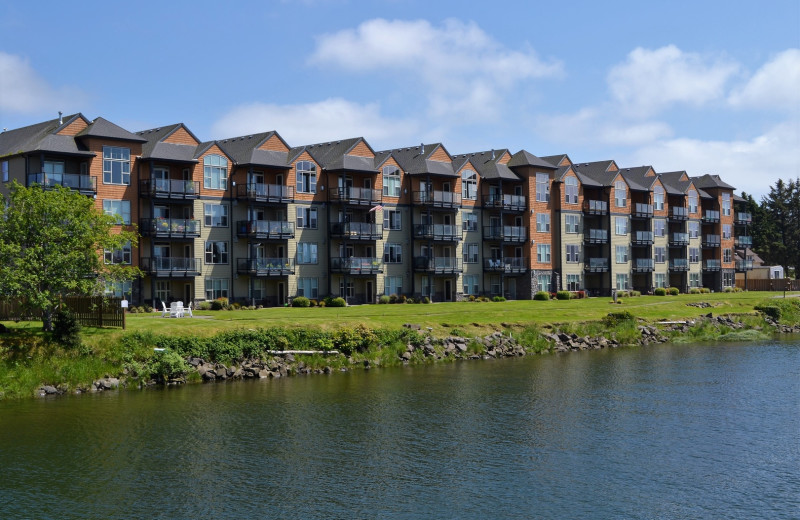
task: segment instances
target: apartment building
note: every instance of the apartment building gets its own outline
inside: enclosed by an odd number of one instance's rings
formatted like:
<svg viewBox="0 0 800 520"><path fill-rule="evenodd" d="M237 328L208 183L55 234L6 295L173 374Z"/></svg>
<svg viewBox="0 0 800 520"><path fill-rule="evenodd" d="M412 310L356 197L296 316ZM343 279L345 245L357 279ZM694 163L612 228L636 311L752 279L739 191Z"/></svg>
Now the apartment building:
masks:
<svg viewBox="0 0 800 520"><path fill-rule="evenodd" d="M1 194L13 178L24 185L65 186L95 199L98 210L117 215L121 226L138 225L139 246L104 252L105 260L139 266L144 276L130 283L107 286L107 294L125 295L135 303L208 300L222 297L252 305L281 306L294 297L344 296L350 303L375 303L380 295L395 294L451 302L471 295L529 299L538 291L570 290L605 296L615 289L649 292L658 287L708 287L717 291L734 285L734 272L752 269L743 252L753 243L748 234L750 215L734 207L744 203L718 175L691 177L684 171L659 173L649 166L621 167L611 160L575 164L568 155L538 157L528 152L500 149L452 155L441 142L377 151L362 137L292 147L275 131L203 142L182 122L132 133L102 118L75 114L0 133Z"/></svg>

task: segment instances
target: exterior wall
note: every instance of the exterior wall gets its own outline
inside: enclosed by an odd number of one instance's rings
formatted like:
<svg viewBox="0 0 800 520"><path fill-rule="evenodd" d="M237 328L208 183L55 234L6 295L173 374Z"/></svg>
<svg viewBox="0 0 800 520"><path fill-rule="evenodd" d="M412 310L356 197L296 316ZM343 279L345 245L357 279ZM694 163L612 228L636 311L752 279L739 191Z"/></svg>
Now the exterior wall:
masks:
<svg viewBox="0 0 800 520"><path fill-rule="evenodd" d="M184 128L180 127L177 129L164 139L162 141L166 143L196 146L200 143Z"/></svg>
<svg viewBox="0 0 800 520"><path fill-rule="evenodd" d="M77 117L76 119L58 132L58 135L74 136L83 130L88 127L88 123L81 117Z"/></svg>

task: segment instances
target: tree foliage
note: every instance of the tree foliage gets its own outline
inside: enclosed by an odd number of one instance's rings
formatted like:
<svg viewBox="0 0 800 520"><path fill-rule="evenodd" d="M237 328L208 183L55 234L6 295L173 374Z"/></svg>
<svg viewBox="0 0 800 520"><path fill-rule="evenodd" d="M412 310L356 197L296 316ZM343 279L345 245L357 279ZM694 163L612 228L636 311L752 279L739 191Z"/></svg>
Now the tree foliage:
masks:
<svg viewBox="0 0 800 520"><path fill-rule="evenodd" d="M32 309L41 313L45 330L51 330L53 313L60 308L66 295L88 295L100 293L106 281L120 281L130 279L138 274L138 270L129 266L108 265L103 262L103 250L118 250L128 242L135 246L137 234L133 231L118 228L116 217L104 214L96 208L94 200L63 187L44 190L37 185L27 188L13 181L6 203L0 205L0 295L22 299Z"/></svg>
<svg viewBox="0 0 800 520"><path fill-rule="evenodd" d="M780 178L771 188L768 195L762 198L760 204L756 204L752 196L744 193L743 197L746 201L747 209L752 215L752 224L753 248L768 265L782 265L788 276L790 266L794 268L796 278L800 269L800 178L793 181L785 182Z"/></svg>

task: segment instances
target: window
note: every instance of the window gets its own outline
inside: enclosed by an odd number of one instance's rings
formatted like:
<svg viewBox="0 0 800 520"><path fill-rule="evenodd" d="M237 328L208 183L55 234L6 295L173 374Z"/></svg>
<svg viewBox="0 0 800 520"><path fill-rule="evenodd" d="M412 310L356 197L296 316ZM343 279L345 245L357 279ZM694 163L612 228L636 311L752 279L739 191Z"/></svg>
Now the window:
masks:
<svg viewBox="0 0 800 520"><path fill-rule="evenodd" d="M700 280L700 273L690 273L689 276L689 286L693 288L701 287Z"/></svg>
<svg viewBox="0 0 800 520"><path fill-rule="evenodd" d="M626 207L627 199L627 187L625 181L615 181L615 203L616 207Z"/></svg>
<svg viewBox="0 0 800 520"><path fill-rule="evenodd" d="M0 163L0 170L2 173L2 182L8 182L9 180L9 165L8 161L3 161L1 162Z"/></svg>
<svg viewBox="0 0 800 520"><path fill-rule="evenodd" d="M120 224L131 225L130 201L126 200L103 200L103 210L105 214L115 216L117 217L117 223Z"/></svg>
<svg viewBox="0 0 800 520"><path fill-rule="evenodd" d="M228 227L228 205L224 204L204 204L204 223L206 227Z"/></svg>
<svg viewBox="0 0 800 520"><path fill-rule="evenodd" d="M549 175L542 173L536 173L536 201L543 202L549 202L550 196Z"/></svg>
<svg viewBox="0 0 800 520"><path fill-rule="evenodd" d="M402 226L402 215L400 211L396 210L383 210L384 225L384 230L401 230Z"/></svg>
<svg viewBox="0 0 800 520"><path fill-rule="evenodd" d="M476 295L479 293L479 279L478 275L463 275L463 294Z"/></svg>
<svg viewBox="0 0 800 520"><path fill-rule="evenodd" d="M621 263L627 263L629 259L628 252L628 246L622 245L616 245L615 248L616 263L620 264Z"/></svg>
<svg viewBox="0 0 800 520"><path fill-rule="evenodd" d="M536 215L537 219L536 232L550 232L550 215L546 213L539 213Z"/></svg>
<svg viewBox="0 0 800 520"><path fill-rule="evenodd" d="M261 300L267 298L266 285L266 280L256 278L252 279L250 284L248 284L248 298L252 300Z"/></svg>
<svg viewBox="0 0 800 520"><path fill-rule="evenodd" d="M229 289L229 279L210 278L205 281L206 300L212 300L220 298L227 298Z"/></svg>
<svg viewBox="0 0 800 520"><path fill-rule="evenodd" d="M104 262L107 264L131 264L131 243L127 242L121 249L113 250L104 250Z"/></svg>
<svg viewBox="0 0 800 520"><path fill-rule="evenodd" d="M403 276L386 276L385 279L385 284L384 295L398 295L402 294L403 290L402 286L403 280Z"/></svg>
<svg viewBox="0 0 800 520"><path fill-rule="evenodd" d="M490 279L490 291L492 295L502 295L501 288L501 278L498 276L492 276Z"/></svg>
<svg viewBox="0 0 800 520"><path fill-rule="evenodd" d="M318 278L312 277L297 277L297 296L302 296L314 299L318 298Z"/></svg>
<svg viewBox="0 0 800 520"><path fill-rule="evenodd" d="M205 248L205 263L210 265L215 264L228 264L228 243L223 241L207 241Z"/></svg>
<svg viewBox="0 0 800 520"><path fill-rule="evenodd" d="M477 263L479 255L479 244L475 243L464 244L463 253L463 261L466 263Z"/></svg>
<svg viewBox="0 0 800 520"><path fill-rule="evenodd" d="M317 229L317 208L303 207L296 207L296 224L297 228Z"/></svg>
<svg viewBox="0 0 800 520"><path fill-rule="evenodd" d="M537 262L542 263L551 263L551 252L549 244L537 244Z"/></svg>
<svg viewBox="0 0 800 520"><path fill-rule="evenodd" d="M698 193L694 190L690 190L688 193L688 213L696 213L698 210Z"/></svg>
<svg viewBox="0 0 800 520"><path fill-rule="evenodd" d="M103 148L103 182L106 184L122 184L126 185L130 184L130 151L128 148L105 146Z"/></svg>
<svg viewBox="0 0 800 520"><path fill-rule="evenodd" d="M551 276L548 274L539 274L537 277L538 290L550 292Z"/></svg>
<svg viewBox="0 0 800 520"><path fill-rule="evenodd" d="M729 224L723 224L722 229L722 238L725 239L730 239L732 235L731 236L732 226Z"/></svg>
<svg viewBox="0 0 800 520"><path fill-rule="evenodd" d="M735 284L735 276L734 272L726 271L722 273L722 279L723 287L733 287Z"/></svg>
<svg viewBox="0 0 800 520"><path fill-rule="evenodd" d="M565 203L576 204L578 203L578 182L577 178L573 177L567 177L565 183Z"/></svg>
<svg viewBox="0 0 800 520"><path fill-rule="evenodd" d="M581 290L581 275L577 274L568 274L566 277L566 290L571 291L576 291Z"/></svg>
<svg viewBox="0 0 800 520"><path fill-rule="evenodd" d="M314 264L318 263L317 247L317 243L303 242L299 242L297 245L297 249L296 262L299 264Z"/></svg>
<svg viewBox="0 0 800 520"><path fill-rule="evenodd" d="M664 263L666 260L666 248L664 247L656 247L654 248L654 252L655 262L658 263Z"/></svg>
<svg viewBox="0 0 800 520"><path fill-rule="evenodd" d="M346 282L343 278L339 283L339 296L349 298L353 297L355 294L354 288L354 284L351 280Z"/></svg>
<svg viewBox="0 0 800 520"><path fill-rule="evenodd" d="M400 170L394 166L383 166L383 196L399 197L401 192L400 177Z"/></svg>
<svg viewBox="0 0 800 520"><path fill-rule="evenodd" d="M664 210L664 191L663 187L659 186L654 186L654 210Z"/></svg>
<svg viewBox="0 0 800 520"><path fill-rule="evenodd" d="M470 170L464 170L462 173L462 198L465 199L475 200L477 197L477 175L474 171Z"/></svg>
<svg viewBox="0 0 800 520"><path fill-rule="evenodd" d="M565 232L568 233L575 234L579 233L579 228L580 216L573 214L566 214L565 217Z"/></svg>
<svg viewBox="0 0 800 520"><path fill-rule="evenodd" d="M615 217L615 235L626 235L628 232L628 221L627 217Z"/></svg>
<svg viewBox="0 0 800 520"><path fill-rule="evenodd" d="M384 263L402 263L402 245L398 243L386 243L384 247Z"/></svg>
<svg viewBox="0 0 800 520"><path fill-rule="evenodd" d="M653 221L654 225L654 236L661 237L665 236L666 221L662 219L656 219Z"/></svg>
<svg viewBox="0 0 800 520"><path fill-rule="evenodd" d="M722 193L722 214L726 216L731 216L731 197L730 193Z"/></svg>
<svg viewBox="0 0 800 520"><path fill-rule="evenodd" d="M732 260L732 250L729 248L724 248L723 251L723 262L731 262Z"/></svg>
<svg viewBox="0 0 800 520"><path fill-rule="evenodd" d="M467 213L463 215L464 220L463 221L463 229L466 231L477 231L478 229L477 215L473 213Z"/></svg>
<svg viewBox="0 0 800 520"><path fill-rule="evenodd" d="M211 189L218 189L222 190L226 189L227 181L227 170L228 160L219 155L214 154L204 157L204 188Z"/></svg>
<svg viewBox="0 0 800 520"><path fill-rule="evenodd" d="M700 255L699 254L699 248L689 248L688 252L689 256L689 262L692 263L698 263Z"/></svg>
<svg viewBox="0 0 800 520"><path fill-rule="evenodd" d="M297 193L316 193L316 165L309 161L299 161L296 165L296 177Z"/></svg>
<svg viewBox="0 0 800 520"><path fill-rule="evenodd" d="M566 245L566 263L575 263L579 262L580 258L580 245Z"/></svg>
<svg viewBox="0 0 800 520"><path fill-rule="evenodd" d="M104 292L104 297L123 298L130 298L132 291L132 281L116 282L112 282L110 281L105 283Z"/></svg>
<svg viewBox="0 0 800 520"><path fill-rule="evenodd" d="M666 273L655 273L654 276L654 283L655 287L659 288L663 288L666 287Z"/></svg>
<svg viewBox="0 0 800 520"><path fill-rule="evenodd" d="M616 274L616 290L627 290L629 285L628 280L629 279L628 274Z"/></svg>
<svg viewBox="0 0 800 520"><path fill-rule="evenodd" d="M692 238L698 238L700 234L700 223L696 221L690 221L688 224L689 237Z"/></svg>

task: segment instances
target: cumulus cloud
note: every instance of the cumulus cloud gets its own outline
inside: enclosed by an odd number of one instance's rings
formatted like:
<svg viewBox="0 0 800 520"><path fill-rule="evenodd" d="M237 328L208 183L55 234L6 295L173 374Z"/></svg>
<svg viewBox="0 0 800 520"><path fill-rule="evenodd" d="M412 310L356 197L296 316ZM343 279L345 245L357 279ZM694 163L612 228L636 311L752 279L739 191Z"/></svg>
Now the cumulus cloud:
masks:
<svg viewBox="0 0 800 520"><path fill-rule="evenodd" d="M81 105L84 95L77 90L67 87L56 88L48 84L35 70L25 58L0 51L0 95L0 110L21 113L33 113L46 111L67 110L72 106Z"/></svg>
<svg viewBox="0 0 800 520"><path fill-rule="evenodd" d="M778 55L758 70L745 85L733 91L728 100L733 106L753 108L769 108L783 110L800 111L800 49L788 49Z"/></svg>
<svg viewBox="0 0 800 520"><path fill-rule="evenodd" d="M585 108L572 114L563 114L538 117L538 126L547 135L548 139L562 142L571 145L637 146L672 136L672 128L665 123L657 121L641 122L632 122L615 117L612 111L606 108Z"/></svg>
<svg viewBox="0 0 800 520"><path fill-rule="evenodd" d="M699 106L724 97L726 84L739 69L737 64L719 59L713 60L694 53L683 52L673 44L654 50L637 48L629 53L626 61L611 68L606 79L613 98L626 113L642 116L649 116L675 103L680 103Z"/></svg>
<svg viewBox="0 0 800 520"><path fill-rule="evenodd" d="M212 131L217 138L230 137L276 129L292 146L341 139L349 137L363 136L374 146L390 142L395 143L399 140L416 135L418 128L412 121L385 117L376 103L360 104L337 98L331 98L318 102L302 104L284 105L261 103L254 103L238 106L232 109L214 124Z"/></svg>

